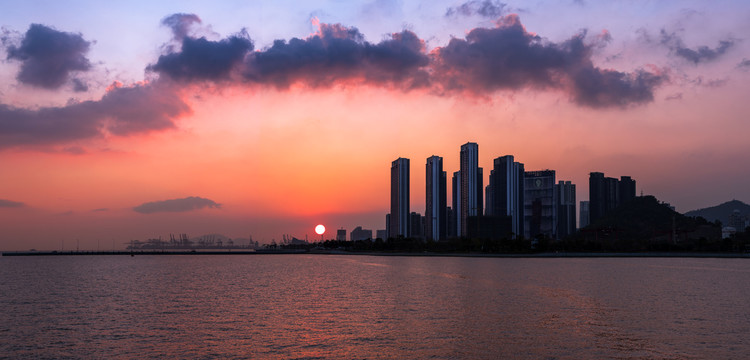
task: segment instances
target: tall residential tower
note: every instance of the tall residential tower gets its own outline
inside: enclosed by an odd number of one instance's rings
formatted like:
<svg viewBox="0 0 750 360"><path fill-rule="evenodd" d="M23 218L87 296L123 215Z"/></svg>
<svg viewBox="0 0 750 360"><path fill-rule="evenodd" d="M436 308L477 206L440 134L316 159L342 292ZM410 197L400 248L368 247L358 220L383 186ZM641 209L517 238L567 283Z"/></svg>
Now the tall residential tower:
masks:
<svg viewBox="0 0 750 360"><path fill-rule="evenodd" d="M460 169L458 173L458 180L459 180L457 192L458 196L457 231L460 236L467 236L467 219L471 216L481 216L483 213L483 175L482 168L478 167L478 144L470 142L461 146L460 157Z"/></svg>
<svg viewBox="0 0 750 360"><path fill-rule="evenodd" d="M519 236L524 235L524 164L514 161L513 155L507 155L494 159L493 168L490 174L487 192L486 214L493 216L511 216L511 222L512 232Z"/></svg>
<svg viewBox="0 0 750 360"><path fill-rule="evenodd" d="M408 158L398 158L392 162L391 173L391 210L388 222L388 236L394 238L401 236L407 237L411 234L409 226L410 222L410 202L409 204L410 194L409 190L410 184L410 167Z"/></svg>
<svg viewBox="0 0 750 360"><path fill-rule="evenodd" d="M426 230L425 237L437 241L446 239L447 235L447 175L443 168L443 158L438 156L432 156L426 159L426 191L425 214Z"/></svg>

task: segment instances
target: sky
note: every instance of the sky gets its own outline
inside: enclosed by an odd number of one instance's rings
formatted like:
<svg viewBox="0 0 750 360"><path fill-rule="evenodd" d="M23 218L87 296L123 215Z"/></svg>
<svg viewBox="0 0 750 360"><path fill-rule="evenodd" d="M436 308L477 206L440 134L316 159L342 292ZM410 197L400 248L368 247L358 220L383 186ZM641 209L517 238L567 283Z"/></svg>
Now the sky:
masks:
<svg viewBox="0 0 750 360"><path fill-rule="evenodd" d="M399 157L411 158L411 210L424 213L424 164L430 155L442 156L448 176L458 169L459 149L465 142L477 142L486 185L493 158L511 154L529 170L556 169L557 178L577 184L577 200L588 200L588 174L595 170L614 177L629 175L637 181L637 192L652 195L684 212L736 199L749 202L750 106L750 3L743 1L395 1L139 1L117 2L3 0L0 15L0 250L122 248L127 242L184 233L194 236L216 233L268 243L285 235L314 237L314 225L325 224L331 237L337 228L383 229L390 202L390 162Z"/></svg>

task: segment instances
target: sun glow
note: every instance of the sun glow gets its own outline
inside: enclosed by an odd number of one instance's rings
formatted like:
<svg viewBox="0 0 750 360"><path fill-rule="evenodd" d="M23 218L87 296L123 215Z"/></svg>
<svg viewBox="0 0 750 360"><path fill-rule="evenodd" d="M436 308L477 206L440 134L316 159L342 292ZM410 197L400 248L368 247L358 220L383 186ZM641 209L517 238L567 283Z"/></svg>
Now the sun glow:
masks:
<svg viewBox="0 0 750 360"><path fill-rule="evenodd" d="M319 235L323 235L325 231L326 230L324 225L320 224L315 227L315 232Z"/></svg>

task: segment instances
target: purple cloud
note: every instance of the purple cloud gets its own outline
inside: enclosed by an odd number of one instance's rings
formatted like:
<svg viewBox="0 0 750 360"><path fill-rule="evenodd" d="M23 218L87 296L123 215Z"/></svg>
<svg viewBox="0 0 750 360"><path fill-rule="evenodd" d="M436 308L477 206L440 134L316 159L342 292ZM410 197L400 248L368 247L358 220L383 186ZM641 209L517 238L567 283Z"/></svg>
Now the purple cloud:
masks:
<svg viewBox="0 0 750 360"><path fill-rule="evenodd" d="M216 203L212 200L204 198L191 196L186 198L174 199L144 203L133 208L133 210L139 213L146 214L161 212L184 212L206 208L221 208L221 204Z"/></svg>
<svg viewBox="0 0 750 360"><path fill-rule="evenodd" d="M192 111L173 90L167 87L151 85L136 85L129 87L112 87L99 101L87 101L59 107L48 107L36 109L22 109L0 104L0 149L22 146L46 146L101 137L108 133L121 136L173 128L175 119Z"/></svg>
<svg viewBox="0 0 750 360"><path fill-rule="evenodd" d="M627 73L595 67L591 59L592 45L584 43L586 32L576 35L562 43L549 42L538 36L527 32L516 15L510 15L499 20L496 28L476 28L469 32L465 39L453 38L447 46L437 49L434 61L434 81L440 83L444 91L451 92L460 91L483 95L498 90L517 90L525 88L551 89L565 89L575 103L592 108L617 107L646 103L653 100L653 90L667 80L665 76L643 70Z"/></svg>
<svg viewBox="0 0 750 360"><path fill-rule="evenodd" d="M348 28L338 24L333 25L321 24L319 33L306 39L293 38L289 41L277 40L270 48L254 53L248 57L245 68L245 76L248 81L255 83L271 84L283 89L295 82L301 82L314 86L329 86L339 80L359 80L366 83L391 84L407 88L420 87L426 84L428 76L424 68L429 64L429 57L425 54L423 41L410 31L404 31L393 34L387 39L375 44L364 41L361 33L355 28Z"/></svg>
<svg viewBox="0 0 750 360"><path fill-rule="evenodd" d="M737 66L739 68L744 70L750 68L750 59L744 58L743 59Z"/></svg>
<svg viewBox="0 0 750 360"><path fill-rule="evenodd" d="M16 208L25 207L25 204L21 202L18 202L4 199L0 199L0 208Z"/></svg>
<svg viewBox="0 0 750 360"><path fill-rule="evenodd" d="M489 0L471 0L458 6L448 8L444 17L466 16L479 15L486 18L493 19L499 18L507 13L507 4L501 2Z"/></svg>
<svg viewBox="0 0 750 360"><path fill-rule="evenodd" d="M527 32L516 15L501 17L496 28L475 28L462 39L454 38L447 45L426 53L425 41L409 30L394 33L377 43L366 42L358 29L337 24L320 24L319 32L304 39L277 40L268 48L255 51L252 40L243 32L218 41L191 37L187 30L201 19L191 14L173 14L161 22L170 27L180 49L169 48L147 69L159 74L159 79L148 84L111 87L101 99L50 107L27 109L0 104L0 150L17 147L44 148L53 145L65 145L70 153L84 153L85 149L70 143L113 135L127 136L174 128L176 119L192 112L178 94L178 86L193 82L210 81L275 87L283 90L296 83L314 87L329 87L341 82L396 88L406 91L420 87L447 96L462 94L485 96L498 91L513 91L530 88L565 92L575 104L592 108L623 107L648 103L654 99L653 91L667 80L666 75L642 69L626 72L596 67L591 60L593 48L604 46L612 37L606 31L592 40L587 40L585 31L557 44ZM23 61L18 79L54 89L70 79L76 91L86 91L87 85L79 78L70 76L73 72L87 70L90 66L85 56L89 45L80 35L61 32L34 23L26 34L20 46L7 46L7 35L2 39L9 52L9 59ZM467 6L478 6L487 2L469 2ZM714 53L722 53L726 49L719 47ZM710 56L700 55L701 62Z"/></svg>
<svg viewBox="0 0 750 360"><path fill-rule="evenodd" d="M187 36L182 39L180 52L173 52L160 56L156 64L150 65L147 69L166 75L173 80L182 81L195 81L208 80L212 81L229 80L232 72L242 64L245 57L253 48L253 42L244 34L239 34L220 41L211 41L203 37L195 39Z"/></svg>
<svg viewBox="0 0 750 360"><path fill-rule="evenodd" d="M190 27L194 24L200 24L202 21L197 15L193 14L176 13L166 17L161 21L162 25L169 27L172 31L175 40L181 41L187 37Z"/></svg>
<svg viewBox="0 0 750 360"><path fill-rule="evenodd" d="M437 48L428 56L423 40L411 31L396 33L378 43L368 43L358 29L337 24L320 24L319 33L304 39L276 40L271 47L258 51L252 51L252 41L246 36L233 36L220 41L183 37L181 50L164 55L150 69L170 79L181 81L243 81L249 84L271 85L284 90L296 82L315 87L329 87L341 81L393 87L402 89L431 88L445 95L461 92L483 95L500 90L513 91L528 88L565 90L576 104L593 108L618 107L648 103L653 100L653 90L667 80L665 75L641 69L629 73L595 67L591 59L593 48L605 46L612 38L606 30L586 44L586 31L560 43L554 43L527 32L515 14L499 19L497 28L475 28L463 39L453 38L446 47ZM500 2L467 2L456 9L490 9L503 10ZM236 72L242 75L243 79L236 78Z"/></svg>
<svg viewBox="0 0 750 360"><path fill-rule="evenodd" d="M685 46L682 39L675 33L668 33L662 28L660 42L667 47L677 56L696 64L703 62L708 62L716 59L727 52L731 48L735 45L735 41L730 39L719 41L719 45L715 48L712 49L707 46L700 46L696 49L692 49Z"/></svg>
<svg viewBox="0 0 750 360"><path fill-rule="evenodd" d="M89 50L90 42L84 40L81 34L62 32L40 24L32 24L21 41L20 46L7 46L7 59L20 61L22 65L16 79L22 83L48 89L58 89L70 79L71 72L86 71L92 67L85 55ZM76 85L76 91L80 90L82 86Z"/></svg>

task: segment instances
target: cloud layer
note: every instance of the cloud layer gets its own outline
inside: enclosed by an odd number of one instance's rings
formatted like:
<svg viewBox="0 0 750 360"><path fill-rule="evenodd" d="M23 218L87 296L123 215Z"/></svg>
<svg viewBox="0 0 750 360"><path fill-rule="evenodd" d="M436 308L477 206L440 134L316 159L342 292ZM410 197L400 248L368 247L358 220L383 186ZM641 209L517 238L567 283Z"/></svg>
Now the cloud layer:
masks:
<svg viewBox="0 0 750 360"><path fill-rule="evenodd" d="M206 208L221 208L221 204L216 203L212 200L204 198L191 196L192 197L151 202L148 202L135 207L132 209L136 212L144 214L149 214L161 212L184 212Z"/></svg>
<svg viewBox="0 0 750 360"><path fill-rule="evenodd" d="M23 207L26 205L23 203L4 199L0 199L0 208L18 208Z"/></svg>
<svg viewBox="0 0 750 360"><path fill-rule="evenodd" d="M70 79L73 72L88 71L92 67L86 56L89 50L90 42L84 40L81 34L62 32L40 24L32 24L25 34L19 46L12 45L7 47L7 59L21 62L21 67L16 79L22 83L48 89L58 89ZM85 91L85 87L79 79L73 89L79 91Z"/></svg>
<svg viewBox="0 0 750 360"><path fill-rule="evenodd" d="M470 16L477 15L491 19L495 19L505 15L507 8L507 4L496 1L488 0L471 0L458 6L448 8L445 15L446 17L463 16Z"/></svg>
<svg viewBox="0 0 750 360"><path fill-rule="evenodd" d="M667 80L664 74L642 69L630 73L598 68L591 62L592 49L606 42L598 37L586 44L586 33L582 32L561 43L554 43L526 31L516 14L499 18L496 28L475 28L464 39L454 38L446 45L427 53L422 39L409 30L395 33L378 43L367 42L356 28L321 23L319 32L305 39L277 40L268 48L252 52L252 41L235 36L219 41L183 37L181 50L164 55L150 69L172 80L183 81L199 80L222 81L228 80L286 88L295 83L316 87L325 87L340 83L361 83L405 89L428 88L438 94L449 95L459 93L486 97L497 91L512 91L529 88L565 91L574 103L591 108L621 107L652 102L654 90ZM468 2L454 11L474 11L491 8L502 12L502 4L490 2Z"/></svg>
<svg viewBox="0 0 750 360"><path fill-rule="evenodd" d="M180 95L181 88L192 83L212 82L218 84L249 86L270 86L283 90L296 83L315 88L359 84L409 91L419 89L442 96L490 96L495 93L530 89L561 92L577 105L593 108L622 107L645 104L653 100L655 90L668 79L658 71L642 69L628 72L597 68L591 60L593 49L607 43L602 37L587 38L585 31L556 44L526 30L517 15L501 16L494 28L474 28L463 39L453 38L446 46L427 51L424 40L407 30L391 34L377 43L367 42L357 28L334 24L319 24L318 32L304 39L277 40L268 48L255 51L253 41L244 31L220 40L191 36L191 27L202 22L195 14L174 14L163 19L162 24L170 28L173 35L172 42L164 47L165 53L146 69L160 76L150 83L111 87L101 99L53 107L26 109L0 104L0 149L25 146L38 147L63 144L113 135L126 136L173 128L178 117L192 113L190 108ZM57 88L70 79L76 90L86 91L86 84L70 75L74 72L87 70L91 67L85 55L91 45L78 34L62 32L34 23L18 46L7 46L9 59L23 62L18 77L19 81L47 88ZM494 15L505 10L505 4L489 1L469 1L453 11ZM731 44L714 49L697 49L694 61L705 61L724 52ZM670 43L681 44L676 37Z"/></svg>
<svg viewBox="0 0 750 360"><path fill-rule="evenodd" d="M33 110L18 108L0 104L0 149L21 146L46 146L111 135L124 136L175 127L174 120L180 116L190 113L190 109L172 89L151 85L135 85L130 87L114 86L98 101L87 101L60 107L47 107Z"/></svg>
<svg viewBox="0 0 750 360"><path fill-rule="evenodd" d="M644 70L628 73L594 67L591 58L593 45L584 43L586 32L576 35L562 43L549 42L536 35L527 32L516 15L511 15L500 19L496 28L477 28L468 33L465 39L452 39L447 46L436 50L435 78L448 91L462 91L477 94L487 94L499 90L516 90L526 88L565 90L576 104L596 108L641 104L653 101L653 90L667 79L663 76Z"/></svg>
<svg viewBox="0 0 750 360"><path fill-rule="evenodd" d="M712 49L707 46L700 46L696 49L692 49L685 46L683 40L675 33L668 33L662 29L660 42L667 47L677 56L696 64L703 62L708 62L714 60L723 55L734 46L735 41L731 39L719 41L718 46Z"/></svg>

